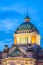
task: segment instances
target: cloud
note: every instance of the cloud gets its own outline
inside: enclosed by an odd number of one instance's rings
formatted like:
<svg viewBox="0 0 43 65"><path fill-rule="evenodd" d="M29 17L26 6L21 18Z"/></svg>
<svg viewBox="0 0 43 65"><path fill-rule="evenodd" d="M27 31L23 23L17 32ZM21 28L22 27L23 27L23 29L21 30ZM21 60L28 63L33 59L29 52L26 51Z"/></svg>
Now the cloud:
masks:
<svg viewBox="0 0 43 65"><path fill-rule="evenodd" d="M2 26L1 26L0 27L3 27L1 28L7 30L12 30L17 24L14 23L19 21L17 20L13 21L12 19L12 21L8 19L9 20L2 20L0 25L2 24Z"/></svg>
<svg viewBox="0 0 43 65"><path fill-rule="evenodd" d="M17 18L17 19L22 18L23 15L15 11L11 10L7 11L0 11L0 20L8 19L12 19Z"/></svg>
<svg viewBox="0 0 43 65"><path fill-rule="evenodd" d="M0 23L0 31L5 31L7 33L12 31L13 33L22 21L21 19L21 21L18 19L7 19L5 20L1 20Z"/></svg>
<svg viewBox="0 0 43 65"><path fill-rule="evenodd" d="M14 43L10 40L12 39L5 39L4 41L0 41L0 51L3 51L4 50L4 46L7 45L9 46L7 47L12 47L10 46Z"/></svg>
<svg viewBox="0 0 43 65"><path fill-rule="evenodd" d="M10 31L14 31L17 27L19 24L19 22L20 24L23 18L23 15L17 12L13 11L0 11L0 31L5 31L9 32Z"/></svg>

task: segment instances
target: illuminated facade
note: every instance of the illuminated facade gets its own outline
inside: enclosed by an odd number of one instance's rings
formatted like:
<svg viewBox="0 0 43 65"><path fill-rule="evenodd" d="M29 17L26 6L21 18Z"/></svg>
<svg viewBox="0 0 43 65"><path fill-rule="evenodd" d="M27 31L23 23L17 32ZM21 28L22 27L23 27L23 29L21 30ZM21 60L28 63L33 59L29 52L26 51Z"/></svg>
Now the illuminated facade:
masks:
<svg viewBox="0 0 43 65"><path fill-rule="evenodd" d="M0 65L43 65L43 50L40 46L40 36L39 32L35 26L30 22L30 18L27 16L26 15L25 21L26 22L24 22L19 26L15 32L14 37L14 43L11 48L8 48L8 46L6 44L4 49L3 52L0 52Z"/></svg>

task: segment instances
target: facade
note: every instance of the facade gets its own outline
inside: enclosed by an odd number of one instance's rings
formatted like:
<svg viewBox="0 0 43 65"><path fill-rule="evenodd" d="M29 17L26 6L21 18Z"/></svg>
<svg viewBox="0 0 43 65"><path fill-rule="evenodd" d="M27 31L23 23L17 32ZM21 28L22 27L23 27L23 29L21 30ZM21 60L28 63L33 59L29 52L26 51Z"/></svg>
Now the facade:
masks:
<svg viewBox="0 0 43 65"><path fill-rule="evenodd" d="M39 32L35 26L30 22L30 18L28 16L28 14L25 18L25 22L24 22L19 26L15 32L14 37L14 44L10 47L12 48L8 48L8 47L6 44L4 49L3 52L0 52L0 65L43 65L43 50L40 46L40 36Z"/></svg>

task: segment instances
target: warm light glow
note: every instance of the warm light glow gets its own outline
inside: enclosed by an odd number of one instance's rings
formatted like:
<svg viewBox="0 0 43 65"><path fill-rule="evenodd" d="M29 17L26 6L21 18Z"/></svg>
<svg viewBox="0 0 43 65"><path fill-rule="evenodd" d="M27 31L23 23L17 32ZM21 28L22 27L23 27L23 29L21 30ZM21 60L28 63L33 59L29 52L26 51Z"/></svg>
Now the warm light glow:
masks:
<svg viewBox="0 0 43 65"><path fill-rule="evenodd" d="M32 37L32 42L33 44L36 43L36 36L34 34Z"/></svg>
<svg viewBox="0 0 43 65"><path fill-rule="evenodd" d="M29 43L34 44L34 43L40 45L40 36L38 35L36 35L32 33L33 34L29 33L21 33L23 34L19 33L21 34L14 34L14 44L19 44L17 45L22 44L27 44L27 37L28 39L28 44L31 44Z"/></svg>

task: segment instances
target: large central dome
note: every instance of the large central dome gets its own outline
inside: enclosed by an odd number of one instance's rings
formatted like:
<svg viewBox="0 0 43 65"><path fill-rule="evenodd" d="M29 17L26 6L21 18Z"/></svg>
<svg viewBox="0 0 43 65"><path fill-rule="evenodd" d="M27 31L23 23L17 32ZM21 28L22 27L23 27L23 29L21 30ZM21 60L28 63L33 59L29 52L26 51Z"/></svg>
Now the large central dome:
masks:
<svg viewBox="0 0 43 65"><path fill-rule="evenodd" d="M28 22L25 22L21 24L17 29L15 33L26 33L37 32L35 33L39 34L39 31L37 29L32 23Z"/></svg>
<svg viewBox="0 0 43 65"><path fill-rule="evenodd" d="M36 44L40 45L40 37L39 32L35 26L30 22L30 18L27 16L26 15L25 21L26 22L24 22L16 29L14 37L14 44L18 45L17 44L19 45L24 44L28 44L26 43L31 44Z"/></svg>

